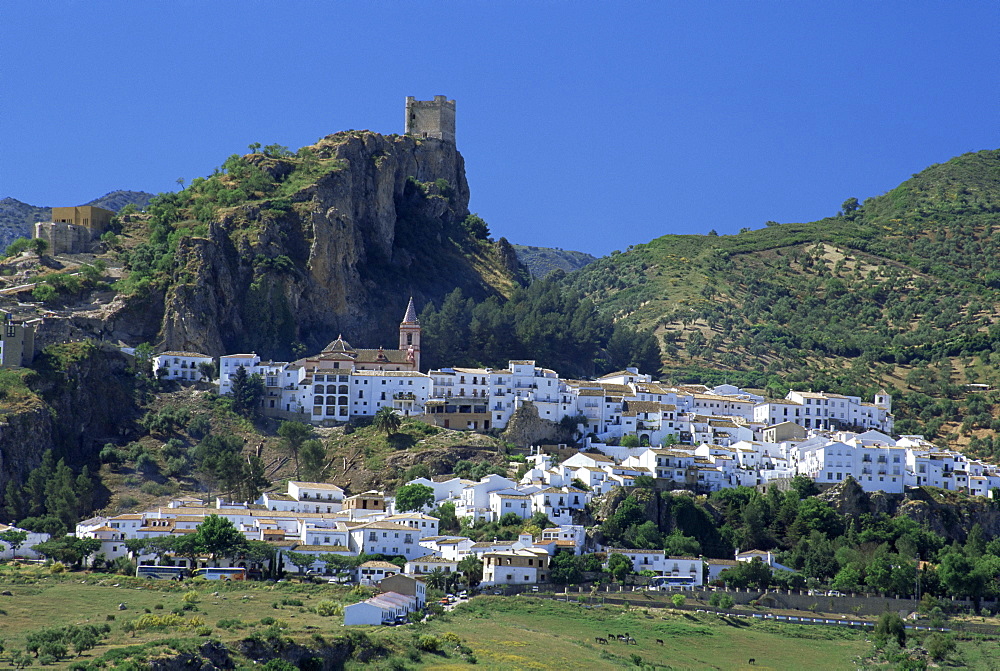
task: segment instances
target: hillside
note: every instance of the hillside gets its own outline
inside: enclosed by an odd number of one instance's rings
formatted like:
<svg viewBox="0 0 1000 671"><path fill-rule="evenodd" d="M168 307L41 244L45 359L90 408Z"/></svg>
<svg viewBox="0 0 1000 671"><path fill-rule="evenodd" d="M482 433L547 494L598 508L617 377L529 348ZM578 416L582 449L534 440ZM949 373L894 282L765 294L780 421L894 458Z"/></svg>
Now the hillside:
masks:
<svg viewBox="0 0 1000 671"><path fill-rule="evenodd" d="M881 385L923 393L903 400L897 409L904 418L920 418L921 424L901 424L901 431L941 427L932 421L958 419L958 404L924 412L933 397L963 398L965 383L1000 384L994 347L1000 345L1000 329L995 319L1000 283L1000 149L963 155L930 167L884 195L860 203L845 201L846 212L817 222L777 225L729 236L668 235L602 259L567 277L568 286L587 295L602 311L628 323L655 328L662 344L665 374L676 380L730 380L782 395L790 384L868 394Z"/></svg>
<svg viewBox="0 0 1000 671"><path fill-rule="evenodd" d="M126 299L104 322L114 324L114 336L131 342L147 340L165 348L202 351L212 355L253 350L267 357L286 358L298 351L315 351L342 333L356 343L390 343L410 295L419 307L459 287L466 295L482 298L507 294L527 277L507 241L492 242L485 222L468 212L469 193L462 156L450 142L356 131L330 135L295 153L277 145L247 156L232 156L210 176L196 179L181 192L161 195L148 208L148 215L129 217L111 248L126 267L125 279L115 286Z"/></svg>
<svg viewBox="0 0 1000 671"><path fill-rule="evenodd" d="M4 248L13 240L19 237L30 237L34 222L49 220L51 216L51 206L36 206L27 204L13 198L7 197L0 200L0 249ZM116 190L83 204L97 206L117 212L128 204L132 204L142 210L149 202L154 195L144 192Z"/></svg>
<svg viewBox="0 0 1000 671"><path fill-rule="evenodd" d="M544 278L557 269L568 273L582 268L598 259L588 253L556 248L529 246L514 244L513 246L518 258L528 269L533 278Z"/></svg>

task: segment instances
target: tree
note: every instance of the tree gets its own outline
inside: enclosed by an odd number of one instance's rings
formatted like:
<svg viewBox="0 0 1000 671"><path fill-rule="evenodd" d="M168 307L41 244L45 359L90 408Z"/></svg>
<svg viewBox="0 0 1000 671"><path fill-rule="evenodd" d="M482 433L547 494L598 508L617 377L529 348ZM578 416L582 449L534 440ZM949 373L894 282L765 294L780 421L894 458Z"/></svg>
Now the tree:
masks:
<svg viewBox="0 0 1000 671"><path fill-rule="evenodd" d="M382 406L376 413L373 418L372 425L376 430L385 432L387 438L391 435L395 433L400 429L402 422L399 416L394 409L387 406Z"/></svg>
<svg viewBox="0 0 1000 671"><path fill-rule="evenodd" d="M298 569L300 576L317 561L317 557L311 554L298 552L289 551L285 550L282 554L286 558Z"/></svg>
<svg viewBox="0 0 1000 671"><path fill-rule="evenodd" d="M404 485L397 490L395 500L395 507L397 512L420 511L427 507L431 506L435 500L435 494L433 489L429 486L417 483Z"/></svg>
<svg viewBox="0 0 1000 671"><path fill-rule="evenodd" d="M550 563L551 573L550 571L551 581L556 584L573 584L581 582L583 575L581 564L577 556L570 552L557 552L552 559Z"/></svg>
<svg viewBox="0 0 1000 671"><path fill-rule="evenodd" d="M327 453L326 449L321 441L317 439L312 439L304 441L299 451L302 470L306 477L309 481L318 482L323 481L326 477L329 466L327 462Z"/></svg>
<svg viewBox="0 0 1000 671"><path fill-rule="evenodd" d="M40 257L44 255L48 248L48 242L41 238L32 238L28 244L28 248L38 256Z"/></svg>
<svg viewBox="0 0 1000 671"><path fill-rule="evenodd" d="M850 219L854 219L854 213L859 209L860 205L857 198L851 197L844 201L841 207L841 212L843 217Z"/></svg>
<svg viewBox="0 0 1000 671"><path fill-rule="evenodd" d="M283 446L290 453L294 460L297 479L301 478L299 464L299 451L303 443L313 435L313 428L306 424L295 421L287 421L282 422L278 430L278 434L283 440Z"/></svg>
<svg viewBox="0 0 1000 671"><path fill-rule="evenodd" d="M879 644L884 646L889 639L894 639L901 648L905 648L907 636L904 623L898 614L893 612L885 612L880 617L873 632L874 637Z"/></svg>
<svg viewBox="0 0 1000 671"><path fill-rule="evenodd" d="M634 574L632 561L625 555L618 553L612 553L608 558L607 567L609 572L616 581L624 582L628 575Z"/></svg>
<svg viewBox="0 0 1000 671"><path fill-rule="evenodd" d="M9 545L12 551L14 555L20 547L28 539L28 532L18 529L10 528L0 533L0 541Z"/></svg>
<svg viewBox="0 0 1000 671"><path fill-rule="evenodd" d="M264 394L263 380L259 374L249 374L245 366L239 366L231 381L231 395L233 399L233 409L237 414L251 419L256 418L259 412L261 400Z"/></svg>
<svg viewBox="0 0 1000 671"><path fill-rule="evenodd" d="M71 536L64 536L60 538L56 538L34 545L33 549L39 553L54 560L79 567L87 557L101 549L101 540L91 538L78 538Z"/></svg>
<svg viewBox="0 0 1000 671"><path fill-rule="evenodd" d="M468 589L472 589L481 582L483 574L483 562L474 555L469 555L460 560L457 565L457 570L461 572L466 582Z"/></svg>
<svg viewBox="0 0 1000 671"><path fill-rule="evenodd" d="M249 143L248 148L252 151L250 152L256 154L261 147L262 146L260 142L255 142L250 144Z"/></svg>
<svg viewBox="0 0 1000 671"><path fill-rule="evenodd" d="M444 590L447 577L443 569L439 567L435 567L431 572L427 574L426 579L428 588Z"/></svg>
<svg viewBox="0 0 1000 671"><path fill-rule="evenodd" d="M991 582L990 577L987 573L988 560L975 561L960 550L952 549L942 557L938 567L938 575L943 585L949 594L954 597L971 597L975 603L975 610L979 610L981 598L985 595Z"/></svg>
<svg viewBox="0 0 1000 671"><path fill-rule="evenodd" d="M457 533L460 529L460 524L456 514L456 509L454 503L443 503L437 508L431 511L430 515L439 519L439 532L444 533Z"/></svg>
<svg viewBox="0 0 1000 671"><path fill-rule="evenodd" d="M678 593L671 596L671 602L675 608L681 608L684 604L686 599L683 594Z"/></svg>
<svg viewBox="0 0 1000 671"><path fill-rule="evenodd" d="M213 362L202 362L198 364L198 369L203 379L209 382L215 380L217 373L216 364Z"/></svg>
<svg viewBox="0 0 1000 671"><path fill-rule="evenodd" d="M206 517L202 523L197 526L194 536L197 548L201 552L208 553L214 562L219 556L232 556L243 551L247 548L247 541L245 537L233 524L229 519L212 513Z"/></svg>
<svg viewBox="0 0 1000 671"><path fill-rule="evenodd" d="M748 562L737 562L737 566L723 571L720 576L727 586L733 588L745 588L752 587L758 589L765 589L771 584L773 575L770 567L756 557Z"/></svg>

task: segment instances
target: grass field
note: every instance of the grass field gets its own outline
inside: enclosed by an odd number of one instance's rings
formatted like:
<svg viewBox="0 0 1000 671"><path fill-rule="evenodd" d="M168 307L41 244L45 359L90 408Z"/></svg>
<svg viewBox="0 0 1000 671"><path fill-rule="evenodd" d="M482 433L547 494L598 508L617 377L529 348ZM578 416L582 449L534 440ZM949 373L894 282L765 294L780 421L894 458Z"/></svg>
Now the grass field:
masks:
<svg viewBox="0 0 1000 671"><path fill-rule="evenodd" d="M756 669L854 669L853 659L870 650L860 632L793 625L778 625L700 614L619 608L586 609L576 604L519 597L480 597L454 611L447 620L429 623L426 629L440 633L451 631L467 641L484 669L594 669L620 665L636 667L631 655L639 655L641 664L678 669L735 669L747 667L749 658L756 658ZM635 646L617 642L601 645L594 638L627 633L637 641ZM437 664L427 659L424 668L447 668L447 664Z"/></svg>
<svg viewBox="0 0 1000 671"><path fill-rule="evenodd" d="M12 652L24 649L27 634L48 627L89 624L110 626L110 632L100 645L76 657L71 654L46 668L65 668L73 664L103 661L113 669L123 647L144 646L130 657L147 660L194 647L209 639L229 644L251 637L294 641L314 648L347 636L380 652L367 661L347 660L346 669L559 669L649 668L664 669L828 669L895 668L862 660L873 651L865 632L805 625L793 625L680 611L611 606L588 608L576 603L526 597L481 596L425 623L395 627L343 627L341 615L323 616L316 611L320 602L351 603L363 597L344 587L314 584L188 582L181 584L133 579L106 574L67 573L52 575L42 566L13 568L0 566L0 571L0 608L1 638L5 646L4 662ZM995 637L957 637L958 649L950 659L950 668L998 669L1000 646ZM172 613L184 618L178 625L131 632L128 625L140 617ZM604 646L594 638L627 633L636 640L636 646L612 641ZM421 649L422 637L441 641L440 653Z"/></svg>

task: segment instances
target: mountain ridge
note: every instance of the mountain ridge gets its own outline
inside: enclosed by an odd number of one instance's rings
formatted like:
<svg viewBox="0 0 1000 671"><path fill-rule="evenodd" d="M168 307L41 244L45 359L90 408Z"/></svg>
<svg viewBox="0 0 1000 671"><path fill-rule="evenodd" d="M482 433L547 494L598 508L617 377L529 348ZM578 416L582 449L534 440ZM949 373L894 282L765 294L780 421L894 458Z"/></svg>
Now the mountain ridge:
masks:
<svg viewBox="0 0 1000 671"><path fill-rule="evenodd" d="M17 237L31 237L33 223L50 220L52 206L41 206L31 205L12 197L0 198L0 248L5 248ZM131 203L139 209L144 209L155 195L146 192L125 190L115 190L81 205L99 206L116 212Z"/></svg>

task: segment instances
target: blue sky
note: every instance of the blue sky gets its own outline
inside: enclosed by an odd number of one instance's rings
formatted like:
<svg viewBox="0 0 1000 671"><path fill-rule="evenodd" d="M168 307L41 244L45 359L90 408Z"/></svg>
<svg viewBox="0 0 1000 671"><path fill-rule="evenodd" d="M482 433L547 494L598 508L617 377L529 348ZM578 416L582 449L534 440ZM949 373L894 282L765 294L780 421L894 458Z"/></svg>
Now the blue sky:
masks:
<svg viewBox="0 0 1000 671"><path fill-rule="evenodd" d="M810 221L835 213L845 198L877 196L929 165L968 151L1000 148L1000 65L997 51L1000 5L996 0L841 2L646 2L326 1L6 2L0 22L0 138L0 193L36 205L73 205L121 188L156 192L177 189L176 179L204 175L252 142L279 143L295 149L339 130L365 128L384 133L402 132L404 96L456 98L457 132L472 191L471 209L487 220L494 234L518 243L577 249L600 255L670 233L734 233L744 226L759 228L767 221Z"/></svg>

